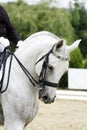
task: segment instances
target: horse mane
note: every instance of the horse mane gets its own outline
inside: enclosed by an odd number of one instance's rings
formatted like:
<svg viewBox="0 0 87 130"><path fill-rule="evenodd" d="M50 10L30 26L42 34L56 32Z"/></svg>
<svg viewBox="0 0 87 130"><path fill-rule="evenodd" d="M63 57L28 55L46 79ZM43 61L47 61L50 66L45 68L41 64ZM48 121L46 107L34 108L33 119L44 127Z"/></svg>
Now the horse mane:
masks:
<svg viewBox="0 0 87 130"><path fill-rule="evenodd" d="M46 31L39 31L41 32L37 32L33 34L24 40L24 43L28 42L28 41L33 39L37 37L41 37L42 35L45 36L49 36L55 38L57 40L61 39L60 38L54 34L50 32Z"/></svg>
<svg viewBox="0 0 87 130"><path fill-rule="evenodd" d="M29 47L36 44L36 42L40 43L41 46L43 43L50 43L50 46L52 42L52 44L60 40L60 38L54 34L50 32L46 31L39 31L41 32L37 32L33 34L24 40L22 44L19 44L19 48L17 49L16 54L19 50L20 51L24 49L24 46L27 50L27 46L29 43Z"/></svg>

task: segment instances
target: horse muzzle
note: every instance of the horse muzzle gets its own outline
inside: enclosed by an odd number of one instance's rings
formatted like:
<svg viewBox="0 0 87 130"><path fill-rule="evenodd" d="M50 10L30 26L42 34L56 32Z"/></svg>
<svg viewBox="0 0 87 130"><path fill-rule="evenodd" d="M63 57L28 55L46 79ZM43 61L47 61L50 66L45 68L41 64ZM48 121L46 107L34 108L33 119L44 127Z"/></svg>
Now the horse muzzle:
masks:
<svg viewBox="0 0 87 130"><path fill-rule="evenodd" d="M55 96L52 98L50 98L48 94L46 94L44 95L41 89L39 92L39 99L46 104L49 104L54 103L56 96Z"/></svg>

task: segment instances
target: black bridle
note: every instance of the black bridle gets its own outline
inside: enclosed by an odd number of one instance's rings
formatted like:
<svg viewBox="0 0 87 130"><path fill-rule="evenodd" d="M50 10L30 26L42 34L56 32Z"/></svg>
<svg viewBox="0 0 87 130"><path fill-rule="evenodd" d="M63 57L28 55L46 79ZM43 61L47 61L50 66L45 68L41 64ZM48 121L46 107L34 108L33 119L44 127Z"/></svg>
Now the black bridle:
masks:
<svg viewBox="0 0 87 130"><path fill-rule="evenodd" d="M38 79L40 86L42 86L44 89L44 86L54 87L58 87L58 83L54 83L52 82L46 81L46 78L47 70L49 62L49 55L54 52L53 51L54 45L51 50L37 61L36 64L42 60L43 58L44 60L44 62L43 62L41 71L39 77L39 81Z"/></svg>
<svg viewBox="0 0 87 130"><path fill-rule="evenodd" d="M53 53L54 45L50 51L48 51L48 53L41 57L36 63L37 64L39 62L43 59L44 59L44 62L43 62L41 71L39 76L39 80L38 80L41 87L42 85L43 89L45 85L46 86L57 88L58 87L58 83L50 82L46 80L47 71L49 63L49 55L52 54L59 59L65 61L69 60L69 58L65 58L58 55L54 52Z"/></svg>
<svg viewBox="0 0 87 130"><path fill-rule="evenodd" d="M13 56L15 58L18 63L25 74L28 78L30 82L31 82L34 87L37 85L35 84L38 84L43 88L46 86L57 88L58 87L58 83L57 83L46 81L47 70L49 62L49 55L52 54L59 59L65 61L69 60L69 58L64 58L60 56L53 52L54 47L53 45L52 49L49 50L48 53L47 53L38 60L35 65L39 63L43 58L44 60L41 71L39 76L38 81L33 77L30 73L19 60L13 52L9 52L9 56L11 56L10 59L10 63L8 73L7 83L5 88L6 89L2 90L2 87L4 79L4 75L3 76L1 84L0 93L2 93L6 91L8 87L10 77L11 67ZM5 72L3 72L3 74L5 74ZM4 70L5 71L5 67ZM5 63L6 65L6 62Z"/></svg>

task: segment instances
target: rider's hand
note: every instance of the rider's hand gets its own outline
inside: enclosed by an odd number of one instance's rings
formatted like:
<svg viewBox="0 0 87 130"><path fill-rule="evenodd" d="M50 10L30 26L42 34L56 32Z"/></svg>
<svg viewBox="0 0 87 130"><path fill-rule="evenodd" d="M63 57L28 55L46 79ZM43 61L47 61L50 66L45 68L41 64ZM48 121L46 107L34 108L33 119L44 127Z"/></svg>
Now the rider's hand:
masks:
<svg viewBox="0 0 87 130"><path fill-rule="evenodd" d="M20 40L19 42L18 40L17 47L20 47L23 43L24 42Z"/></svg>
<svg viewBox="0 0 87 130"><path fill-rule="evenodd" d="M2 52L6 49L4 48L7 48L10 44L9 40L3 37L0 37L0 52Z"/></svg>
<svg viewBox="0 0 87 130"><path fill-rule="evenodd" d="M0 37L0 44L3 44L5 46L3 47L8 47L10 44L9 40L3 37Z"/></svg>

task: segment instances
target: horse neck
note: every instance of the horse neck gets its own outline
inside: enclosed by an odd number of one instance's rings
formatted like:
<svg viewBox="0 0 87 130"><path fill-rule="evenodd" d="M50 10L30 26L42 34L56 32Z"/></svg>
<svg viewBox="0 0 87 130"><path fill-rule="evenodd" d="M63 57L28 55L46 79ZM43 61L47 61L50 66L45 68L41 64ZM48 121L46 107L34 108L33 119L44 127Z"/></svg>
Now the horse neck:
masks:
<svg viewBox="0 0 87 130"><path fill-rule="evenodd" d="M18 58L25 67L29 70L31 70L31 74L35 75L34 68L37 58L44 50L45 53L45 49L47 51L48 49L48 52L50 48L51 49L54 43L58 41L59 38L54 36L55 35L48 33L50 32L39 32L41 33L36 33L27 38L22 45L21 44L18 50L17 48L17 51L15 53Z"/></svg>
<svg viewBox="0 0 87 130"><path fill-rule="evenodd" d="M41 42L40 44L35 43L35 44L30 45L32 44L25 44L18 49L15 53L15 54L22 64L26 67L28 71L30 71L31 74L36 78L35 76L34 67L38 56L44 51L48 49L49 51L49 46L50 46L51 49L51 44L49 45L49 44L47 45L46 43L42 45L41 46Z"/></svg>

